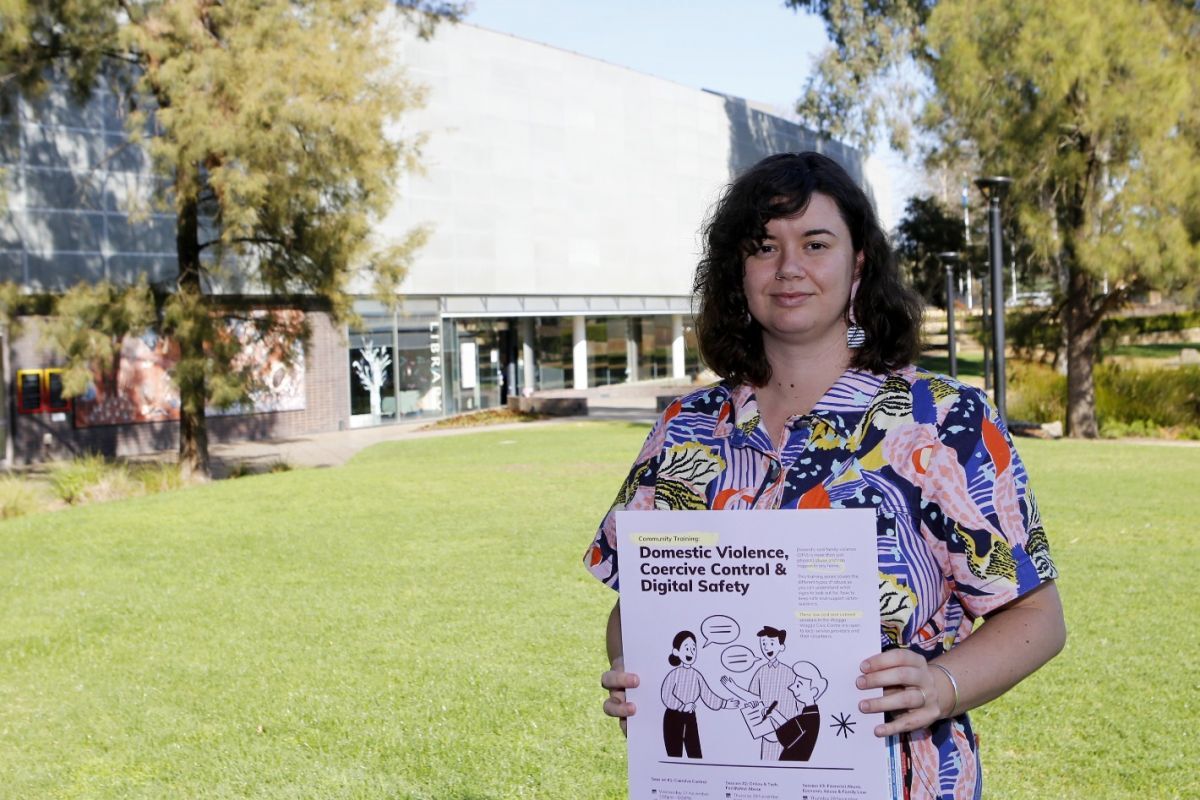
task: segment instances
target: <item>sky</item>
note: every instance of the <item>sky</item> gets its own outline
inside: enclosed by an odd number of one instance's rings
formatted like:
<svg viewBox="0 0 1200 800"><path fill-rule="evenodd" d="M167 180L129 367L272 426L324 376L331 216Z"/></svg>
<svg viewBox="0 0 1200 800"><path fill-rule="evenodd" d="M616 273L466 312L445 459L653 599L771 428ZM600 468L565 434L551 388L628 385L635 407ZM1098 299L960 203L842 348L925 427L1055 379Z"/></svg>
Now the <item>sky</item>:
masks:
<svg viewBox="0 0 1200 800"><path fill-rule="evenodd" d="M790 113L818 56L828 44L822 21L815 16L794 12L777 0L474 0L466 22L583 54L698 89L704 88L773 105ZM881 220L889 230L899 219L907 193L903 188L912 185L912 173L901 157L889 151L871 155L864 166L873 187Z"/></svg>

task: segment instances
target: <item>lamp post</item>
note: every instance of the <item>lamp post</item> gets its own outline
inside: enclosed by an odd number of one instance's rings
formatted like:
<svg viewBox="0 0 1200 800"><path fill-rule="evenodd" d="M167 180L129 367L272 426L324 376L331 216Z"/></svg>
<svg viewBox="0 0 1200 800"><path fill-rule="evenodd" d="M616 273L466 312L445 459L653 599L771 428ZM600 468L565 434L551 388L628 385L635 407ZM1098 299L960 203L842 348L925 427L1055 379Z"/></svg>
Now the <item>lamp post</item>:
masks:
<svg viewBox="0 0 1200 800"><path fill-rule="evenodd" d="M982 365L984 382L984 392L989 393L992 389L992 370L991 349L992 329L988 303L990 295L987 278L987 264L984 260L980 276L980 282L981 341L983 352L983 361Z"/></svg>
<svg viewBox="0 0 1200 800"><path fill-rule="evenodd" d="M968 254L971 249L971 237L969 207L969 192L965 181L962 187L962 199L964 230L964 249ZM965 271L965 296L966 308L969 312L974 309L973 302L972 271L969 266Z"/></svg>
<svg viewBox="0 0 1200 800"><path fill-rule="evenodd" d="M1013 181L1010 177L995 176L980 178L975 182L989 204L989 245L991 277L993 367L994 371L993 385L995 406L1001 419L1007 422L1006 406L1004 299L1003 248L1001 225L1001 203Z"/></svg>
<svg viewBox="0 0 1200 800"><path fill-rule="evenodd" d="M961 258L958 251L949 251L937 254L937 258L944 265L947 311L948 360L950 377L957 378L956 342L955 329L955 309L954 264Z"/></svg>

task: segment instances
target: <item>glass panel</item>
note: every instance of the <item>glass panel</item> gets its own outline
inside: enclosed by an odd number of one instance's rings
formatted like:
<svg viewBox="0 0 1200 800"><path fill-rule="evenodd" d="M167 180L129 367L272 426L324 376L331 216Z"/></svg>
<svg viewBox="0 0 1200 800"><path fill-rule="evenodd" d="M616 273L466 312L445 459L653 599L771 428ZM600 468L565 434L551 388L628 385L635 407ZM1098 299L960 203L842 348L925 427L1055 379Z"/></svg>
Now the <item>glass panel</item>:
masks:
<svg viewBox="0 0 1200 800"><path fill-rule="evenodd" d="M695 332L695 327L689 317L685 322L684 327L685 353L685 374L694 379L705 367L700 357L697 338Z"/></svg>
<svg viewBox="0 0 1200 800"><path fill-rule="evenodd" d="M26 412L34 412L42 409L42 375L40 370L24 370L18 372L18 387L19 409Z"/></svg>
<svg viewBox="0 0 1200 800"><path fill-rule="evenodd" d="M573 386L572 319L563 317L543 317L536 320L535 349L537 384L535 388L541 390L563 389Z"/></svg>
<svg viewBox="0 0 1200 800"><path fill-rule="evenodd" d="M627 339L629 335L629 322L627 317L611 317L606 319L607 325L607 336L608 364L610 375L609 383L623 383L629 380Z"/></svg>
<svg viewBox="0 0 1200 800"><path fill-rule="evenodd" d="M70 401L63 396L63 378L61 370L46 370L47 384L47 409L50 411L64 411L69 409Z"/></svg>
<svg viewBox="0 0 1200 800"><path fill-rule="evenodd" d="M603 317L587 319L587 336L589 371L589 386L602 386L625 382L628 378L626 342L627 330L627 317Z"/></svg>
<svg viewBox="0 0 1200 800"><path fill-rule="evenodd" d="M394 372L390 346L380 346L377 342L373 348L354 347L349 350L350 372L351 416L369 415L371 419L363 420L361 424L378 424L393 417L395 412L391 402L384 404L385 399L394 398Z"/></svg>
<svg viewBox="0 0 1200 800"><path fill-rule="evenodd" d="M651 380L671 377L671 322L669 316L655 316L642 319L639 349L639 378L643 380Z"/></svg>
<svg viewBox="0 0 1200 800"><path fill-rule="evenodd" d="M441 353L436 330L437 323L408 327L403 322L397 332L395 413L397 418L438 415L442 413Z"/></svg>
<svg viewBox="0 0 1200 800"><path fill-rule="evenodd" d="M492 408L500 405L506 400L507 388L505 375L509 360L515 360L512 344L511 326L508 320L459 320L455 321L456 335L456 348L448 355L455 360L458 380L454 385L458 411ZM470 370L471 375L465 374L463 370Z"/></svg>
<svg viewBox="0 0 1200 800"><path fill-rule="evenodd" d="M388 316L364 316L362 326L349 335L349 379L351 427L373 426L395 419L395 354L393 350L392 317Z"/></svg>

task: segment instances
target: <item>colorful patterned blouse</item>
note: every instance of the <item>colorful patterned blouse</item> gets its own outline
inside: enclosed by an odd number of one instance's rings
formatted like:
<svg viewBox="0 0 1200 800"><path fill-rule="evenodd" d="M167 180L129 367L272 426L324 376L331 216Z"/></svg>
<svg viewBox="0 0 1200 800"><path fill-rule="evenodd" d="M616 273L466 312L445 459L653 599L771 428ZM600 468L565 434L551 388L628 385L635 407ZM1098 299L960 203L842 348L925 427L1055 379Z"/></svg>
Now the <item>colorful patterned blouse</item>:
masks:
<svg viewBox="0 0 1200 800"><path fill-rule="evenodd" d="M735 509L877 508L877 520L882 648L904 645L931 660L971 633L973 621L1057 576L1027 475L1002 422L980 390L910 366L887 376L847 370L808 414L787 420L783 448L778 451L762 425L752 386L716 384L674 401L655 425L585 557L586 567L609 587L618 588L614 511L621 509ZM901 737L909 765L910 798L977 798L981 781L976 740L966 714Z"/></svg>

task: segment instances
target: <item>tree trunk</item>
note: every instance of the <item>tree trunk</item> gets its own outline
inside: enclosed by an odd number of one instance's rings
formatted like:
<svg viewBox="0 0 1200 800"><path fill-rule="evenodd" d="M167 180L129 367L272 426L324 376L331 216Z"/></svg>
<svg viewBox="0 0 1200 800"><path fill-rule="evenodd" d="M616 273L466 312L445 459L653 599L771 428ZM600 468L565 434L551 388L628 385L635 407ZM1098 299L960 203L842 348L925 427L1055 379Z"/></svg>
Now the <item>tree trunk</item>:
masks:
<svg viewBox="0 0 1200 800"><path fill-rule="evenodd" d="M1066 431L1068 436L1075 438L1096 438L1098 434L1095 407L1094 367L1102 317L1093 307L1094 279L1080 267L1071 265L1068 269L1068 289L1065 318L1067 345L1067 381L1068 389Z"/></svg>
<svg viewBox="0 0 1200 800"><path fill-rule="evenodd" d="M178 213L176 229L179 270L177 290L181 314L191 318L172 332L180 348L180 363L176 375L180 396L179 464L184 480L207 480L211 477L205 411L207 391L204 363L206 357L203 331L208 327L198 316L208 313L202 291L197 202L192 200L183 204Z"/></svg>

